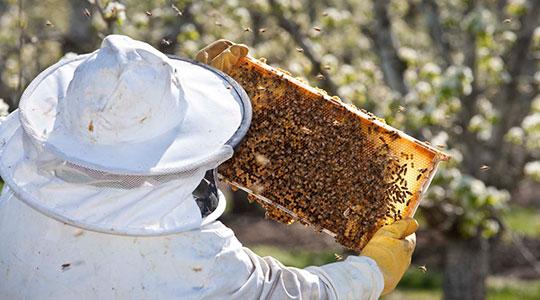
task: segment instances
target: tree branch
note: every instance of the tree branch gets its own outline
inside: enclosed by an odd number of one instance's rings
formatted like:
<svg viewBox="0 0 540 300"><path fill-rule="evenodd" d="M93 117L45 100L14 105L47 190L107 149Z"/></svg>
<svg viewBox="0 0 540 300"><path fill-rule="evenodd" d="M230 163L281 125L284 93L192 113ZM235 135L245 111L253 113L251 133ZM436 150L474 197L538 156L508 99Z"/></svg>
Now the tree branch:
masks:
<svg viewBox="0 0 540 300"><path fill-rule="evenodd" d="M528 12L519 19L521 26L517 33L517 39L515 43L504 58L505 63L508 67L510 79L503 87L496 100L496 105L505 116L501 121L500 125L496 128L494 136L493 144L500 145L506 132L512 127L518 126L521 121L527 114L534 94L529 97L521 97L518 88L519 79L527 73L534 73L535 69L529 67L535 65L534 59L529 56L529 50L532 42L534 30L540 25L540 1L531 0Z"/></svg>
<svg viewBox="0 0 540 300"><path fill-rule="evenodd" d="M91 17L87 17L83 15L83 11L86 9L90 12L94 10L92 4L84 0L73 0L69 2L70 11L69 16L69 31L62 36L61 40L63 53L71 52L80 53L84 53L91 52L94 48L97 41L97 36L92 33L91 26Z"/></svg>
<svg viewBox="0 0 540 300"><path fill-rule="evenodd" d="M527 248L523 242L522 238L518 236L514 233L510 233L511 238L513 243L519 251L523 258L525 258L529 264L530 265L531 265L537 274L538 275L540 275L540 261L537 260L534 254L531 250Z"/></svg>
<svg viewBox="0 0 540 300"><path fill-rule="evenodd" d="M404 73L406 69L406 63L397 54L398 44L392 32L391 23L388 12L389 0L377 0L373 2L374 8L374 21L370 26L370 28L362 28L362 32L371 38L380 61L385 81L391 89L403 95L407 94L408 90L404 80Z"/></svg>
<svg viewBox="0 0 540 300"><path fill-rule="evenodd" d="M496 5L496 10L498 18L501 20L504 18L505 14L505 8L507 4L507 0L497 0Z"/></svg>
<svg viewBox="0 0 540 300"><path fill-rule="evenodd" d="M206 31L203 25L197 21L191 10L191 5L193 4L192 2L189 4L189 8L184 10L182 16L186 21L186 23L192 23L195 28L201 37L205 35Z"/></svg>
<svg viewBox="0 0 540 300"><path fill-rule="evenodd" d="M470 94L461 96L462 107L459 113L457 121L463 132L462 136L455 136L459 140L455 143L464 147L460 150L463 152L464 160L463 167L465 171L475 177L479 177L479 166L485 162L485 158L481 157L483 148L479 146L482 142L478 140L476 134L468 130L469 123L471 119L477 112L476 105L477 98L481 94L477 80L477 56L476 52L477 44L477 37L475 32L467 31L464 36L463 52L464 56L463 65L469 68L472 74L471 90ZM465 18L476 10L476 0L470 0L463 14Z"/></svg>
<svg viewBox="0 0 540 300"><path fill-rule="evenodd" d="M323 67L321 59L315 52L311 43L303 32L298 24L288 19L284 16L281 8L275 0L268 0L271 10L272 15L277 18L279 26L288 32L297 45L303 49L303 53L310 61L312 65L312 69L311 71L314 76L320 74L322 75L321 82L321 87L330 94L339 96L337 86L330 77L327 71Z"/></svg>
<svg viewBox="0 0 540 300"><path fill-rule="evenodd" d="M114 31L114 21L106 17L105 14L104 8L101 4L100 0L94 0L94 4L99 14L106 25L106 29L105 34L106 35L112 34Z"/></svg>
<svg viewBox="0 0 540 300"><path fill-rule="evenodd" d="M18 106L18 102L23 92L24 85L23 81L24 81L23 67L22 50L24 46L25 42L24 38L25 34L25 26L23 23L23 0L18 0L18 27L19 31L18 42L18 54L17 58L18 62L18 79L17 84L16 93L13 99L15 106Z"/></svg>
<svg viewBox="0 0 540 300"><path fill-rule="evenodd" d="M249 12L251 21L253 37L251 43L253 47L257 46L262 40L260 29L263 28L264 21L263 14L253 9L250 9Z"/></svg>
<svg viewBox="0 0 540 300"><path fill-rule="evenodd" d="M519 20L521 26L517 33L518 38L504 58L511 79L502 86L494 101L502 117L500 122L494 126L490 145L494 167L488 178L489 182L499 187L513 190L523 175L523 167L526 162L526 155L523 149L512 144L505 142L504 138L509 129L515 126L519 126L525 116L529 113L532 100L538 92L538 86L531 83L532 87L527 91L520 91L518 86L521 80L527 76L532 78L535 71L535 59L531 57L529 52L533 37L534 30L540 25L540 1L532 0L529 4L529 9ZM509 176L499 176L504 173Z"/></svg>
<svg viewBox="0 0 540 300"><path fill-rule="evenodd" d="M530 4L528 12L521 17L519 21L521 26L517 33L517 39L514 45L507 54L505 58L505 61L511 76L511 80L515 83L518 76L526 64L527 55L533 38L533 34L535 30L540 24L540 1L533 0L528 2Z"/></svg>
<svg viewBox="0 0 540 300"><path fill-rule="evenodd" d="M440 55L443 59L446 68L454 63L451 56L451 47L448 41L446 34L443 29L441 24L438 3L434 0L423 0L422 5L425 16L429 34L435 45Z"/></svg>

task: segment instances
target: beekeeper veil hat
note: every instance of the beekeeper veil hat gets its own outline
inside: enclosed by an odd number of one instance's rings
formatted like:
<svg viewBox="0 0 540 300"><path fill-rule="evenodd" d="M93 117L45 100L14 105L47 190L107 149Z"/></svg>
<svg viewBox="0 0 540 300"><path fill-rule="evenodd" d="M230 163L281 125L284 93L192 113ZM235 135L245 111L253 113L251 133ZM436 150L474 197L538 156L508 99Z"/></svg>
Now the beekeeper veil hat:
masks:
<svg viewBox="0 0 540 300"><path fill-rule="evenodd" d="M22 96L18 111L12 113L2 125L0 131L2 146L0 164L0 173L8 186L20 199L41 212L61 221L87 229L111 233L141 235L156 235L173 233L196 228L215 219L223 212L224 202L215 185L215 167L232 156L234 147L246 133L251 117L251 110L247 96L241 87L228 76L214 69L190 60L168 57L147 44L122 35L110 35L104 39L100 49L92 53L64 59L44 71L33 80Z"/></svg>

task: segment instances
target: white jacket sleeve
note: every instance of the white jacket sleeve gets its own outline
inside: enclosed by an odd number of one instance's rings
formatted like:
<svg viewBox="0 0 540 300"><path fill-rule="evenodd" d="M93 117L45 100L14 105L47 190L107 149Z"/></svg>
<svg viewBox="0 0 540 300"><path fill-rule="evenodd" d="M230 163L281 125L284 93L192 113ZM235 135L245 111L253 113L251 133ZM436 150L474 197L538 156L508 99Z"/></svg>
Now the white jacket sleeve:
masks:
<svg viewBox="0 0 540 300"><path fill-rule="evenodd" d="M285 266L272 257L260 257L245 247L244 252L249 256L253 264L253 272L243 288L250 290L253 288L259 292L256 299L352 299L357 300L366 299L378 299L383 289L383 277L375 262L369 258L358 256L350 256L345 261L332 263L319 267L310 267L303 269ZM239 294L243 293L240 288Z"/></svg>
<svg viewBox="0 0 540 300"><path fill-rule="evenodd" d="M308 267L306 270L318 276L321 282L323 282L328 289L328 299L378 299L384 287L384 278L375 261L370 258L363 256L349 256L345 261L332 263L318 267Z"/></svg>
<svg viewBox="0 0 540 300"><path fill-rule="evenodd" d="M349 256L346 260L317 267L310 267L303 269L285 266L273 257L261 257L242 245L236 238L231 230L216 221L214 238L205 240L204 244L215 249L208 253L215 253L213 260L208 266L211 271L204 284L208 288L200 292L204 294L200 299L296 299L307 300L332 299L371 300L379 297L383 289L384 282L382 274L374 261L368 257L358 256Z"/></svg>
<svg viewBox="0 0 540 300"><path fill-rule="evenodd" d="M369 258L360 256L350 256L345 261L328 264L320 267L310 267L303 269L285 266L273 257L261 257L237 243L230 243L216 258L213 265L214 274L208 280L213 286L211 293L205 295L204 299L311 299L315 300L322 299L377 299L383 290L383 277L375 262Z"/></svg>

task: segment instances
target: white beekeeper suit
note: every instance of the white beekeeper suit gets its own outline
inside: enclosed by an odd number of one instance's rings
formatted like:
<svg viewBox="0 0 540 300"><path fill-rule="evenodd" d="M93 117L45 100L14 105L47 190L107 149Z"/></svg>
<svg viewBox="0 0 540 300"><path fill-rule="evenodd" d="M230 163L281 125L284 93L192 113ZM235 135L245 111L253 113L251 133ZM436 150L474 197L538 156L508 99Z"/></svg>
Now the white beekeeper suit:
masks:
<svg viewBox="0 0 540 300"><path fill-rule="evenodd" d="M6 183L0 201L0 299L377 299L383 289L383 276L375 262L368 257L351 256L344 261L305 269L286 267L271 257L262 258L240 244L231 230L216 220L224 210L225 200L220 192L215 199L217 203L207 214L194 195L196 188L205 182L210 191L213 185L207 174L233 155L232 141L244 134L249 121L249 111L243 90L224 74L192 61L168 58L147 44L123 36L111 35L104 40L100 49L92 53L64 59L46 70L33 80L21 98L19 109L11 114L0 126L0 174Z"/></svg>

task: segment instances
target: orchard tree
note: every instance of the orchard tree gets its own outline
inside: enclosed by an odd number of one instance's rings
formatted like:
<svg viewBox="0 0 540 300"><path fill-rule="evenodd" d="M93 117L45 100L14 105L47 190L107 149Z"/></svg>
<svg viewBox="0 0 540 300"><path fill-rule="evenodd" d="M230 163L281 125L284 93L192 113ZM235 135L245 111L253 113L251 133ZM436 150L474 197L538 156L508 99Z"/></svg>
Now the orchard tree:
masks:
<svg viewBox="0 0 540 300"><path fill-rule="evenodd" d="M68 52L86 52L98 47L101 39L109 33L122 33L148 42L164 52L193 57L197 50L216 39L225 38L249 45L253 56L267 58L269 64L285 69L359 107L367 109L386 119L388 123L432 144L443 146L452 154L452 161L442 166L422 204L421 217L428 225L446 238L444 294L446 299L484 299L490 243L505 227L499 216L525 176L540 182L540 98L538 94L540 47L540 0L397 0L347 1L329 0L226 0L204 1L186 0L118 1L96 0L0 0L0 96L13 110L23 89L36 74Z"/></svg>

